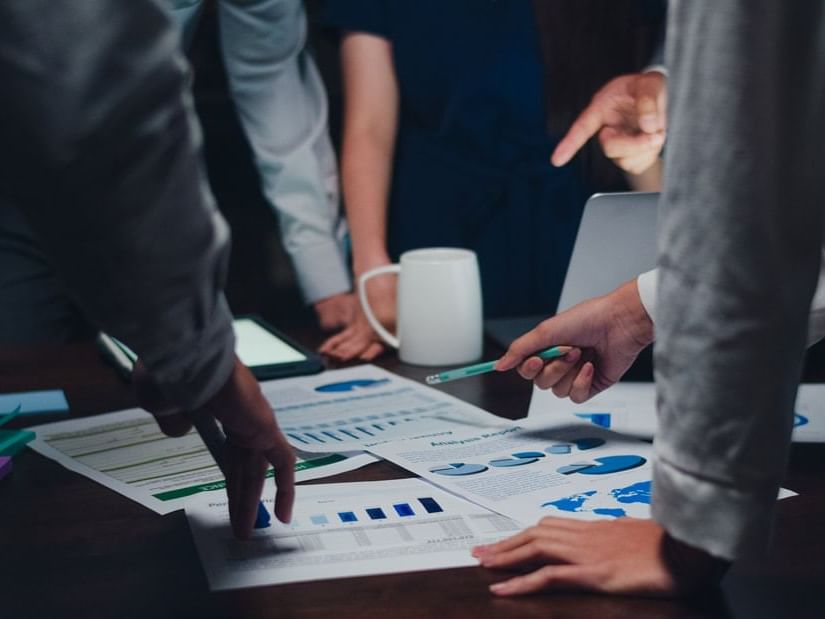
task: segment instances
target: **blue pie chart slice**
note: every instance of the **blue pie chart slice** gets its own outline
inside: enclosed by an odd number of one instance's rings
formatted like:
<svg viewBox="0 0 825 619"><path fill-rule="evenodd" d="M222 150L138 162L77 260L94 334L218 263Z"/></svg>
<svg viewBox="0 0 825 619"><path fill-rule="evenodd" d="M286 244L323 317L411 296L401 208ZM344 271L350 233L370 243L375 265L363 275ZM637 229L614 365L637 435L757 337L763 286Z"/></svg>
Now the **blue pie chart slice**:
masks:
<svg viewBox="0 0 825 619"><path fill-rule="evenodd" d="M560 444L555 444L547 448L546 450L548 454L559 454L557 455L567 454L571 453L572 445L565 443L558 443Z"/></svg>
<svg viewBox="0 0 825 619"><path fill-rule="evenodd" d="M809 423L808 418L800 414L795 412L794 415L794 421L793 426L794 428L798 427L803 426Z"/></svg>
<svg viewBox="0 0 825 619"><path fill-rule="evenodd" d="M641 466L646 462L646 458L636 455L618 455L614 456L606 456L593 459L597 464L582 469L576 472L585 475L603 475L625 471Z"/></svg>
<svg viewBox="0 0 825 619"><path fill-rule="evenodd" d="M357 380L346 381L322 385L315 388L315 392L326 393L333 393L346 392L375 387L389 383L389 379L355 379Z"/></svg>
<svg viewBox="0 0 825 619"><path fill-rule="evenodd" d="M515 458L499 459L490 461L489 464L494 467L511 467L524 465L529 464L536 462L539 458L520 458Z"/></svg>
<svg viewBox="0 0 825 619"><path fill-rule="evenodd" d="M539 451L527 451L523 452L516 452L512 454L515 458L541 458L545 457L545 454Z"/></svg>
<svg viewBox="0 0 825 619"><path fill-rule="evenodd" d="M591 468L595 465L589 462L587 463L576 463L560 467L557 472L564 475L569 475L575 473L581 472L586 469Z"/></svg>
<svg viewBox="0 0 825 619"><path fill-rule="evenodd" d="M458 463L453 463L446 465L441 465L428 469L431 473L448 476L464 476L477 474L486 471L487 467L483 465Z"/></svg>
<svg viewBox="0 0 825 619"><path fill-rule="evenodd" d="M596 448L601 446L605 444L605 440L600 438L590 437L586 438L576 439L572 441L581 450L588 450Z"/></svg>

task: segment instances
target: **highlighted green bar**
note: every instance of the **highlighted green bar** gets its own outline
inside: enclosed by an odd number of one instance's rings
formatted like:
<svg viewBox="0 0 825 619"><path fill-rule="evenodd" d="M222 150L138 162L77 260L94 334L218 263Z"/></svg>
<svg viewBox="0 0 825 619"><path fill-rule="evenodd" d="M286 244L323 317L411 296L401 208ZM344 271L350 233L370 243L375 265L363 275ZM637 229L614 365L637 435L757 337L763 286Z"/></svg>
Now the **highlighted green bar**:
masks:
<svg viewBox="0 0 825 619"><path fill-rule="evenodd" d="M160 501L167 501L181 498L207 491L219 490L225 488L225 480L221 479L216 481L159 493L152 496ZM307 460L295 464L295 471L298 472L332 464L345 460L347 456L340 454L331 454L331 455L315 459ZM266 472L266 478L272 478L275 470L271 469Z"/></svg>

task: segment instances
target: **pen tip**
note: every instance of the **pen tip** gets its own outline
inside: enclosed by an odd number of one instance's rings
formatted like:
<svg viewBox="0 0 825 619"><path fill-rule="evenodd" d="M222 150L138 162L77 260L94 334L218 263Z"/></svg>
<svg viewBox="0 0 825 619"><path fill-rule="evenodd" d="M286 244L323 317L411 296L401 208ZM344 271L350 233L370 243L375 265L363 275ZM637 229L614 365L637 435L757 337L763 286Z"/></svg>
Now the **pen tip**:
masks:
<svg viewBox="0 0 825 619"><path fill-rule="evenodd" d="M438 375L430 375L425 378L425 380L426 384L431 385L435 385L440 383L441 381Z"/></svg>

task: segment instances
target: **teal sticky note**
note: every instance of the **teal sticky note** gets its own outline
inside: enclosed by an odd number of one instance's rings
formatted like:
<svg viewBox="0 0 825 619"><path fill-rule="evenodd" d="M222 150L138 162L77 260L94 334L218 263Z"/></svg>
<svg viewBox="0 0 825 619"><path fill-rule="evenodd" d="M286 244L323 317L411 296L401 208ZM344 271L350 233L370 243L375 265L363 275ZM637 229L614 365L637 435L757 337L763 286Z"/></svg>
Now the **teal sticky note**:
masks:
<svg viewBox="0 0 825 619"><path fill-rule="evenodd" d="M20 416L43 413L68 412L69 408L64 392L58 389L56 390L43 390L0 394L0 416L15 410L20 406Z"/></svg>
<svg viewBox="0 0 825 619"><path fill-rule="evenodd" d="M27 430L0 430L0 456L14 456L22 450L26 445L36 437L34 432Z"/></svg>

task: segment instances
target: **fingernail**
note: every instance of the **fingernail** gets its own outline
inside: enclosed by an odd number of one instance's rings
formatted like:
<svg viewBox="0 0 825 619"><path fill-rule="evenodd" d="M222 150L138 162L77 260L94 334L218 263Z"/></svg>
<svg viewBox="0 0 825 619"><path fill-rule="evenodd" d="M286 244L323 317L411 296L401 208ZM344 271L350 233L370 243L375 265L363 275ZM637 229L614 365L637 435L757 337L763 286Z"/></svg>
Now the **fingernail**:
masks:
<svg viewBox="0 0 825 619"><path fill-rule="evenodd" d="M567 362L575 362L579 357L581 352L579 348L574 348L564 355L563 360Z"/></svg>
<svg viewBox="0 0 825 619"><path fill-rule="evenodd" d="M502 593L508 591L509 587L507 582L502 582L498 583L491 584L489 588L492 592L497 593Z"/></svg>

